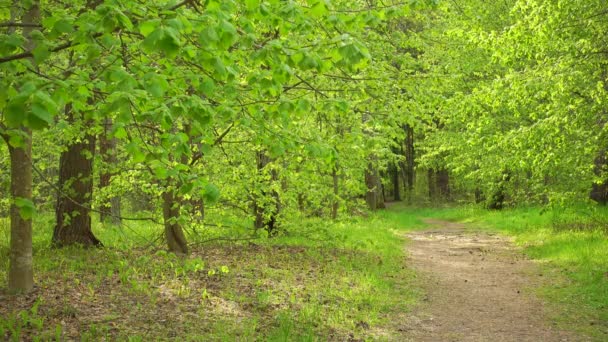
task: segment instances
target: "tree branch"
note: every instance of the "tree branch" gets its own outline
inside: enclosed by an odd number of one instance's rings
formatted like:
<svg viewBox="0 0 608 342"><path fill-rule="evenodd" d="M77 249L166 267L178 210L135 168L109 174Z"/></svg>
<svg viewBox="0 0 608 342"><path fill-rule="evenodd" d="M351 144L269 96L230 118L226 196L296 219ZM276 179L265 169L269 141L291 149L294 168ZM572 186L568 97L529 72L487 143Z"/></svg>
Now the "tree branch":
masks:
<svg viewBox="0 0 608 342"><path fill-rule="evenodd" d="M22 53L13 55L0 58L0 64L12 61L17 60L28 58L32 58L34 53L30 52L24 52ZM50 50L50 52L58 52L69 48L78 45L78 43L71 42L67 42L65 43L60 45ZM99 32L92 35L92 38L97 38L103 35L103 33L99 33Z"/></svg>
<svg viewBox="0 0 608 342"><path fill-rule="evenodd" d="M29 23L9 22L3 22L5 23L0 23L0 27L27 27L42 28L42 25L34 23Z"/></svg>

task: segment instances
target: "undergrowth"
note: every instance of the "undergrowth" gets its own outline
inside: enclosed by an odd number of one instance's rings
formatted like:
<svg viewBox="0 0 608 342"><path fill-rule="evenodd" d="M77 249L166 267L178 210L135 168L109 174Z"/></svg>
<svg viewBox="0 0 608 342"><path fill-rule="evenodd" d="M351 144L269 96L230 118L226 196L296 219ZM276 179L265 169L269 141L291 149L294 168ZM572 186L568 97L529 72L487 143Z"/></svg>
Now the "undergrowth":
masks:
<svg viewBox="0 0 608 342"><path fill-rule="evenodd" d="M274 239L241 234L242 240L224 241L216 237L236 234L226 228L208 228L190 232L192 253L187 259L181 259L163 250L160 227L139 222L120 227L96 225L94 232L105 244L104 248L83 249L75 247L50 249L52 219L40 215L35 222L34 250L36 290L30 295L15 297L0 293L0 338L55 340L73 339L140 340L266 340L271 341L302 340L396 339L399 333L394 325L415 301L417 294L410 282L413 278L411 271L404 267L403 240L394 232L409 226L423 227L421 222L409 222L413 218L396 211L390 211L364 218L353 218L335 222L319 219L302 219L296 224L286 225L284 234ZM5 285L8 259L8 223L0 220L0 281Z"/></svg>

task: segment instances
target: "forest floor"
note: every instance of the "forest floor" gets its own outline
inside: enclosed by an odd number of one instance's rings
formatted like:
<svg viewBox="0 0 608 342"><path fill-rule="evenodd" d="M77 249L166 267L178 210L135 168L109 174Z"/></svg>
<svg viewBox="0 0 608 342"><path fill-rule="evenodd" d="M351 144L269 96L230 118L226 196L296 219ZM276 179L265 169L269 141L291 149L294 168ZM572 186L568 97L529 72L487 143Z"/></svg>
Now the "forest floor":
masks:
<svg viewBox="0 0 608 342"><path fill-rule="evenodd" d="M556 314L555 308L549 308L534 295L534 290L546 284L550 277L545 277L540 267L521 253L521 248L515 247L509 238L495 233L471 230L462 224L427 218L428 230L411 232L406 235L411 241L406 248L409 255L408 266L417 270L425 295L421 304L407 317L404 329L413 341L586 341L590 339L558 329L556 322L551 322L550 317Z"/></svg>
<svg viewBox="0 0 608 342"><path fill-rule="evenodd" d="M379 213L333 221L311 218L293 221L278 238L268 239L261 237L232 241L217 239L233 232L236 238L246 233L230 229L201 227L191 233L191 256L182 259L165 252L159 241L160 227L144 223L119 228L95 224L94 233L105 243L105 248L83 249L75 247L54 249L49 246L53 226L51 215L34 218L35 290L26 296L9 296L4 290L8 265L8 221L0 219L0 340L20 341L43 340L102 340L317 341L608 341L608 242L606 231L579 227L588 214L550 215L534 208L499 212L462 208L411 208L399 203Z"/></svg>

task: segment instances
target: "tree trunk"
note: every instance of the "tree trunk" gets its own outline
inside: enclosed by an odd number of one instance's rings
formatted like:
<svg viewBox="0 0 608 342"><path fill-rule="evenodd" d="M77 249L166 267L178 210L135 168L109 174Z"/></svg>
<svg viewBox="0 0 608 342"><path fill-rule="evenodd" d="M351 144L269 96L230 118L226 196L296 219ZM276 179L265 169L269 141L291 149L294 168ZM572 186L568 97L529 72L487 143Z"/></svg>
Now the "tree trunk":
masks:
<svg viewBox="0 0 608 342"><path fill-rule="evenodd" d="M600 183L596 183L592 184L592 189L589 195L590 199L602 205L606 205L608 202L608 181L604 180L604 181ZM596 176L601 176L605 169L608 164L605 151L603 149L594 160L594 172Z"/></svg>
<svg viewBox="0 0 608 342"><path fill-rule="evenodd" d="M386 199L384 186L382 183L382 177L378 176L377 177L377 183L378 195L376 199L377 199L377 205L376 205L378 209L385 209L385 197Z"/></svg>
<svg viewBox="0 0 608 342"><path fill-rule="evenodd" d="M188 247L186 238L181 225L179 221L181 205L180 198L176 195L174 190L167 190L162 194L163 204L163 213L165 237L170 251L178 255L188 255Z"/></svg>
<svg viewBox="0 0 608 342"><path fill-rule="evenodd" d="M485 201L485 197L481 189L479 188L475 188L474 194L475 198L475 203L478 204L479 204Z"/></svg>
<svg viewBox="0 0 608 342"><path fill-rule="evenodd" d="M263 190L261 194L261 198L254 199L254 205L253 203L255 217L254 226L257 230L263 228L267 231L269 237L275 236L278 232L276 223L277 217L280 211L280 200L279 195L275 190L271 190L272 204L270 205L265 205L259 201L267 196L267 191ZM261 175L266 172L265 167L272 161L265 151L260 151L256 153L256 161L258 174ZM278 172L273 168L270 172L270 182L274 182L278 180ZM270 186L270 184L264 184L264 186Z"/></svg>
<svg viewBox="0 0 608 342"><path fill-rule="evenodd" d="M379 209L384 208L384 198L382 192L382 185L381 180L379 176L378 170L374 167L373 162L369 162L367 167L365 171L365 183L367 188L366 197L366 202L370 210L374 211Z"/></svg>
<svg viewBox="0 0 608 342"><path fill-rule="evenodd" d="M405 146L405 174L405 178L408 190L411 194L414 188L415 176L415 160L414 137L414 132L413 128L409 125L405 125L404 129L406 133Z"/></svg>
<svg viewBox="0 0 608 342"><path fill-rule="evenodd" d="M396 201L401 201L401 192L400 194L401 189L399 180L400 178L400 173L398 168L396 165L391 168L391 172L393 189L393 199Z"/></svg>
<svg viewBox="0 0 608 342"><path fill-rule="evenodd" d="M440 200L445 201L449 201L451 194L450 190L449 181L450 180L448 171L444 169L441 169L436 172L436 187Z"/></svg>
<svg viewBox="0 0 608 342"><path fill-rule="evenodd" d="M338 167L338 166L337 162L332 169L333 192L332 208L331 217L334 221L336 219L338 215L339 205L339 179L337 171Z"/></svg>
<svg viewBox="0 0 608 342"><path fill-rule="evenodd" d="M497 186L491 194L487 206L488 209L497 210L502 210L504 207L504 202L506 198L505 191L506 185L510 180L511 177L509 172L507 171L503 173L503 174L501 179L497 182Z"/></svg>
<svg viewBox="0 0 608 342"><path fill-rule="evenodd" d="M20 214L20 208L16 205L14 201L19 198L32 201L32 135L30 130L25 128L20 129L24 136L22 147L12 147L9 143L9 139L5 137L9 150L11 165L11 187L10 227L11 231L10 236L10 248L8 282L8 288L11 293L22 293L31 291L33 287L32 234L32 222L31 218L24 219Z"/></svg>
<svg viewBox="0 0 608 342"><path fill-rule="evenodd" d="M60 157L59 178L59 188L61 192L57 195L56 214L56 224L53 234L53 245L59 247L76 244L80 244L84 246L102 246L101 242L92 233L90 211L93 187L93 158L95 151L95 136L89 133L85 133L84 138L79 141L71 142L68 146L67 150L62 152ZM74 122L74 116L69 105L65 108L70 122Z"/></svg>
<svg viewBox="0 0 608 342"><path fill-rule="evenodd" d="M104 132L100 136L100 152L103 162L107 165L103 169L100 175L100 182L99 186L100 190L110 186L112 176L111 169L109 166L113 166L117 164L116 151L116 139L107 137L112 124L111 119L108 118L104 123ZM108 221L114 225L121 225L121 201L119 196L112 196L108 201L104 201L100 207L100 221L104 223Z"/></svg>
<svg viewBox="0 0 608 342"><path fill-rule="evenodd" d="M437 186L435 170L431 168L427 171L428 192L429 200L434 203L437 199Z"/></svg>

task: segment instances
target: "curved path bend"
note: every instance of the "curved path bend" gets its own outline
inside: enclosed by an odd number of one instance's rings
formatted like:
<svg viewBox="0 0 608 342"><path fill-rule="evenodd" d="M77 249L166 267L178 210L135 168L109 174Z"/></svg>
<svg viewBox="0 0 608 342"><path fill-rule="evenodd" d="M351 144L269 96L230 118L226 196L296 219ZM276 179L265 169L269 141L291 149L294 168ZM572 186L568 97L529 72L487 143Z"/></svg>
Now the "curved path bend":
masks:
<svg viewBox="0 0 608 342"><path fill-rule="evenodd" d="M412 341L535 341L587 341L585 339L560 330L551 324L548 318L549 313L541 301L534 296L531 290L543 283L543 278L538 266L523 257L521 253L507 238L490 233L470 231L460 224L435 220L427 220L431 229L406 234L411 241L407 246L409 256L407 263L418 272L425 295L422 302L410 315L401 330Z"/></svg>

